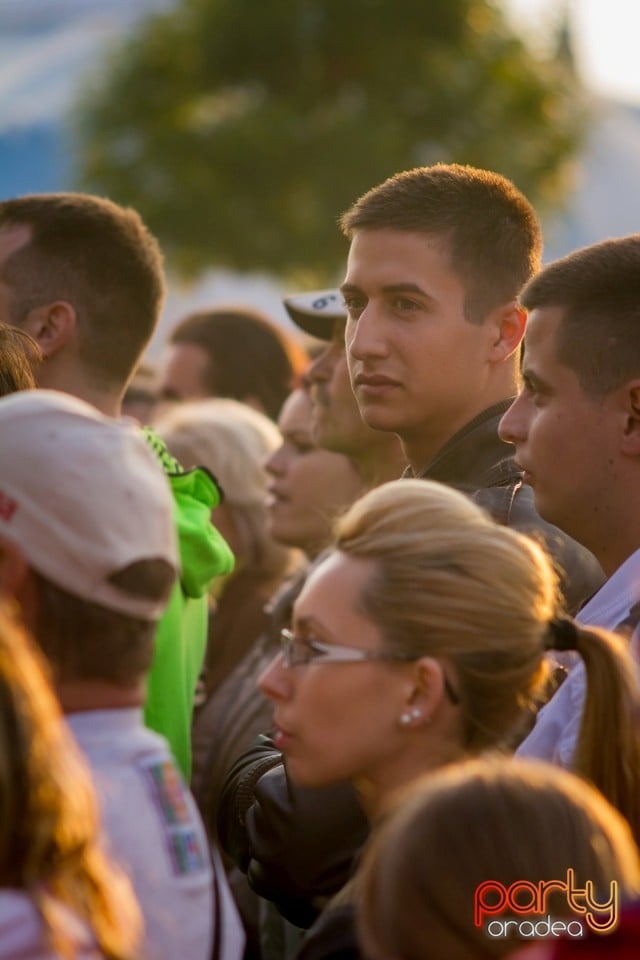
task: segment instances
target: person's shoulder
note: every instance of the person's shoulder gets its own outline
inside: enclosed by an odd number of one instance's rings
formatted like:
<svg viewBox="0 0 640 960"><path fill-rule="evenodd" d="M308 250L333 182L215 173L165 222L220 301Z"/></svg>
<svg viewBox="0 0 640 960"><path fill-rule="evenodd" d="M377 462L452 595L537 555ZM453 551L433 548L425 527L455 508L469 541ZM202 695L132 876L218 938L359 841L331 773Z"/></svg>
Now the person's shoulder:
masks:
<svg viewBox="0 0 640 960"><path fill-rule="evenodd" d="M543 519L536 510L533 489L526 484L519 484L515 491L507 525L529 535L540 543L551 557L560 575L562 589L568 611L574 614L582 604L600 588L606 579L603 570L594 555L585 547L556 526Z"/></svg>

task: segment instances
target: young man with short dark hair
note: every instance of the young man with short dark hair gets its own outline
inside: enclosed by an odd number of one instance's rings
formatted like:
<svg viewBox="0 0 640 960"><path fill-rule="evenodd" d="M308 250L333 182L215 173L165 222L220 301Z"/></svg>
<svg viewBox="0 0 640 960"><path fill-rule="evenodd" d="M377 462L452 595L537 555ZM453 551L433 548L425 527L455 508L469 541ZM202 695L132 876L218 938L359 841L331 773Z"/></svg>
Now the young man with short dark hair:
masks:
<svg viewBox="0 0 640 960"><path fill-rule="evenodd" d="M398 173L364 195L340 218L343 231L350 240L346 277L342 287L348 311L346 341L351 380L362 416L367 425L399 435L409 466L408 475L442 482L467 492L500 522L540 535L566 575L564 585L570 609L575 609L600 581L602 575L592 557L569 538L540 519L509 446L498 437L498 424L519 388L519 358L526 317L517 299L521 288L540 266L541 235L537 217L530 203L510 181L496 173L465 166L439 164Z"/></svg>
<svg viewBox="0 0 640 960"><path fill-rule="evenodd" d="M162 255L157 242L134 210L88 194L61 193L33 195L0 201L0 320L26 331L35 339L43 358L36 372L37 386L63 391L90 403L107 416L120 417L123 394L157 325L165 291ZM168 737L185 777L189 777L191 756L190 733L194 691L204 657L207 634L208 588L214 576L229 572L233 563L231 552L209 520L220 494L210 476L203 471L185 472L166 452L158 437L148 437L165 469L176 500L176 519L181 541L181 575L172 593L170 603L157 628L155 657L148 683L146 718L149 726Z"/></svg>
<svg viewBox="0 0 640 960"><path fill-rule="evenodd" d="M589 552L540 518L508 444L498 437L498 425L519 387L519 352L526 316L517 299L522 286L540 266L541 236L535 210L510 181L495 173L457 165L438 165L402 172L369 191L342 216L341 227L351 242L342 292L348 313L345 335L352 386L366 425L399 437L409 466L408 475L439 481L468 493L499 521L542 538L564 572L563 585L572 610L602 582L602 571ZM283 904L308 903L337 876L326 869L325 850L344 868L344 850L352 851L353 823L320 793L297 791L289 784L278 752L269 741L254 746L230 771L221 805L220 833L229 850L248 863L262 894ZM249 798L256 797L253 816L245 816ZM314 849L307 842L315 816Z"/></svg>
<svg viewBox="0 0 640 960"><path fill-rule="evenodd" d="M42 349L44 361L38 373L39 386L60 389L75 393L111 416L119 416L121 395L154 331L165 295L163 259L157 242L134 209L121 207L106 199L83 194L61 193L25 196L0 202L0 320L29 332Z"/></svg>
<svg viewBox="0 0 640 960"><path fill-rule="evenodd" d="M499 427L504 440L515 444L517 461L533 491L539 513L580 542L596 556L608 579L577 614L581 622L629 633L640 620L640 234L592 245L548 265L522 290L521 301L529 312L523 366L523 388ZM535 727L518 752L571 766L575 752L584 690L584 671L578 666L539 715Z"/></svg>

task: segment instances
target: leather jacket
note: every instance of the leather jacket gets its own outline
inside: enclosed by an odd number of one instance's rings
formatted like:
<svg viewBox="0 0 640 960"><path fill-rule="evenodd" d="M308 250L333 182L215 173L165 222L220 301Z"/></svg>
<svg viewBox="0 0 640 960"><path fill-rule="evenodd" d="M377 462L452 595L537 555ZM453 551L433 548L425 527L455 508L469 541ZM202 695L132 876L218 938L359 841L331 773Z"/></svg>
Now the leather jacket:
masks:
<svg viewBox="0 0 640 960"><path fill-rule="evenodd" d="M220 799L217 822L219 842L246 875L254 892L274 902L284 917L298 927L309 927L328 901L344 884L350 875L354 858L366 840L369 828L353 787L346 783L320 789L309 789L296 786L287 776L281 752L277 751L269 735L261 735L230 769Z"/></svg>
<svg viewBox="0 0 640 960"><path fill-rule="evenodd" d="M522 475L513 458L513 446L501 440L498 434L498 422L514 400L509 398L483 411L453 436L424 468L415 474L409 467L403 475L440 482L466 493L493 516L497 522L533 536L546 547L559 573L567 611L573 614L604 582L604 574L594 556L557 527L543 520L536 511L532 488L522 482Z"/></svg>

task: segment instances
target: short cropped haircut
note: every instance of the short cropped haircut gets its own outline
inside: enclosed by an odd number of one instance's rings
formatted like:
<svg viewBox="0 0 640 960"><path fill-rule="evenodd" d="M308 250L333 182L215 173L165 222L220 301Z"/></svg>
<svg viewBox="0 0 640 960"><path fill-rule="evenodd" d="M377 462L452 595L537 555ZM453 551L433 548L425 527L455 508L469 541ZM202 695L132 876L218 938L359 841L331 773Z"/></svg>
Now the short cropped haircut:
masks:
<svg viewBox="0 0 640 960"><path fill-rule="evenodd" d="M119 686L127 687L139 682L150 670L155 647L154 642L157 624L153 621L125 615L69 593L32 569L31 573L37 590L37 610L34 636L50 664L56 681L76 681L97 680ZM112 582L130 594L152 598L168 598L174 578L172 569L165 561L150 559L137 562L111 576Z"/></svg>
<svg viewBox="0 0 640 960"><path fill-rule="evenodd" d="M208 354L209 361L206 377L206 388L211 395L244 401L252 395L260 401L266 415L275 420L284 401L298 382L307 365L308 359L303 349L295 340L258 311L245 308L221 308L191 314L179 323L170 336L170 344L192 344L200 347Z"/></svg>
<svg viewBox="0 0 640 960"><path fill-rule="evenodd" d="M629 380L640 376L640 233L623 238L607 240L581 249L549 264L524 288L520 297L522 305L528 310L556 307L563 311L556 344L558 360L575 372L585 393L594 397L604 397Z"/></svg>
<svg viewBox="0 0 640 960"><path fill-rule="evenodd" d="M394 175L362 196L339 220L342 231L350 240L357 231L388 229L441 237L447 242L452 265L466 289L465 312L468 322L481 323L491 310L516 298L522 287L539 267L542 245L540 225L533 207L512 182L497 173L455 164L438 164L433 166L417 168Z"/></svg>
<svg viewBox="0 0 640 960"><path fill-rule="evenodd" d="M0 278L11 290L11 322L20 327L31 309L58 301L66 301L76 309L78 321L80 359L100 384L124 386L155 329L163 302L165 287L162 256L158 244L135 210L122 207L106 199L86 194L61 193L24 196L0 202L0 229L24 226L30 228L31 240L8 257L0 271Z"/></svg>

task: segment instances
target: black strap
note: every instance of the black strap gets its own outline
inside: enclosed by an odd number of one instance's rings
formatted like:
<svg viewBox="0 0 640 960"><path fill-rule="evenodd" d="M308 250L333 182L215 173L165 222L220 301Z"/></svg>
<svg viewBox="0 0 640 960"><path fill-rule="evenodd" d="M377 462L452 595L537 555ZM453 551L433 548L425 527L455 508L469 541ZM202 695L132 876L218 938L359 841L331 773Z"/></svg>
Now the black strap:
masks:
<svg viewBox="0 0 640 960"><path fill-rule="evenodd" d="M210 856L212 867L212 884L214 901L213 908L213 913L214 927L211 960L219 960L221 947L222 912L221 907L221 897L217 877L216 860L212 850L210 850Z"/></svg>

